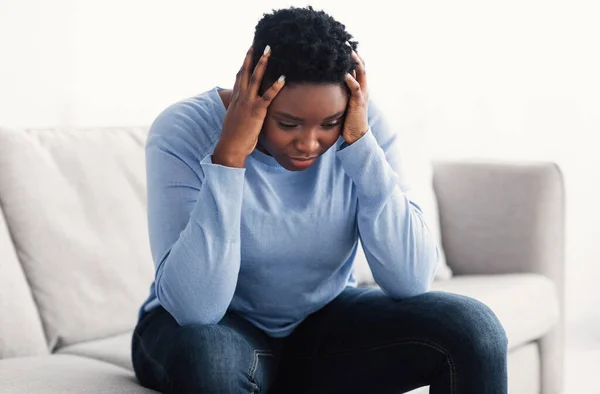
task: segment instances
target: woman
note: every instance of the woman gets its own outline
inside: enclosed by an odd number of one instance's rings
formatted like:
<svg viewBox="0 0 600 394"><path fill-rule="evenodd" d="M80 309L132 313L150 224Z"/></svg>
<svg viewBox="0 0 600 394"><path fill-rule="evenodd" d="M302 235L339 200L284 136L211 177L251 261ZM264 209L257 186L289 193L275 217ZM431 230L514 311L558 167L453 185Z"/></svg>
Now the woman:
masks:
<svg viewBox="0 0 600 394"><path fill-rule="evenodd" d="M156 276L148 299L142 307L133 340L132 358L137 377L144 386L168 393L397 393L430 384L432 393L507 393L506 336L496 317L486 306L468 297L428 291L436 266L439 252L418 205L406 196L398 152L398 138L369 99L364 62L355 52L357 45L343 25L324 13L308 7L283 9L264 16L256 27L253 45L247 53L232 90L216 88L167 108L153 123L147 143L148 213L151 249L156 265ZM379 289L356 288L352 262L359 238Z"/></svg>

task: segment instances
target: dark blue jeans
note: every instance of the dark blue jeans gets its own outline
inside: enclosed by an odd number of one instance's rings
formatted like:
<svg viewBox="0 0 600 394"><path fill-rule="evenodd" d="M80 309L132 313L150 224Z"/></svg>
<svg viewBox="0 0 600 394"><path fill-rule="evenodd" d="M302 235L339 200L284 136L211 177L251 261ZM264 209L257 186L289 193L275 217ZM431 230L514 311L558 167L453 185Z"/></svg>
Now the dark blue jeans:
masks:
<svg viewBox="0 0 600 394"><path fill-rule="evenodd" d="M216 325L194 326L180 326L167 311L160 307L147 314L139 323L134 332L132 347L133 364L137 378L142 385L165 393L228 394L353 393L398 394L429 384L431 394L507 394L507 340L504 330L493 312L485 305L471 298L448 293L432 292L399 301L389 297L380 290L347 288L340 296L304 321L289 337L281 339L271 338L239 316L229 313Z"/></svg>

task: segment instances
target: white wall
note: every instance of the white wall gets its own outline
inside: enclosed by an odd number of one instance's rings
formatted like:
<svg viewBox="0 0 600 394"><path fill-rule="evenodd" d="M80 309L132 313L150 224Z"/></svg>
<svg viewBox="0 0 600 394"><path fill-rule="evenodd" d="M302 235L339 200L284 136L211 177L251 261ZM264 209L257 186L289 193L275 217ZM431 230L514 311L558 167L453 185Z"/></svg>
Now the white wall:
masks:
<svg viewBox="0 0 600 394"><path fill-rule="evenodd" d="M595 0L563 1L519 0L492 1L470 0L402 1L390 2L372 1L360 5L345 1L313 1L315 8L324 8L347 25L361 43L360 50L368 62L369 77L374 91L389 107L398 108L399 122L427 135L434 157L452 158L477 157L553 160L559 162L566 176L568 199L568 259L569 321L573 327L592 324L600 329L600 310L590 306L600 300L600 287L595 284L600 272L600 255L596 241L600 233L600 156L596 154L600 124L600 51L600 8ZM118 0L93 1L77 0L0 0L0 125L36 127L57 126L132 125L150 123L161 109L177 100L216 85L229 86L251 40L254 26L264 11L304 2L267 1L237 2Z"/></svg>

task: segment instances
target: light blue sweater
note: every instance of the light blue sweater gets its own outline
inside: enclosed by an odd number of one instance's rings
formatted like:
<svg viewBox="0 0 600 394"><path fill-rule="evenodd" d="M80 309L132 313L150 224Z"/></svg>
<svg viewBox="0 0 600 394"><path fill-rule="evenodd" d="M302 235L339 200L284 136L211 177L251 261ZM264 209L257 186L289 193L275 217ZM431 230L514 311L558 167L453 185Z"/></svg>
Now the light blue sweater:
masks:
<svg viewBox="0 0 600 394"><path fill-rule="evenodd" d="M398 138L373 103L369 104L369 131L354 144L348 146L341 138L307 170L296 172L285 170L270 156L255 149L242 169L212 164L211 155L219 137L226 110L216 87L197 96L174 104L162 112L151 126L146 146L148 216L150 244L156 272L149 297L140 310L140 317L160 303L181 325L218 323L228 309L242 316L274 338L287 336L305 318L335 298L347 286L357 286L353 274L353 261L359 237L375 279L385 293L394 298L403 298L426 292L433 278L438 259L437 245L425 222L420 207L405 196L406 187L401 176Z"/></svg>

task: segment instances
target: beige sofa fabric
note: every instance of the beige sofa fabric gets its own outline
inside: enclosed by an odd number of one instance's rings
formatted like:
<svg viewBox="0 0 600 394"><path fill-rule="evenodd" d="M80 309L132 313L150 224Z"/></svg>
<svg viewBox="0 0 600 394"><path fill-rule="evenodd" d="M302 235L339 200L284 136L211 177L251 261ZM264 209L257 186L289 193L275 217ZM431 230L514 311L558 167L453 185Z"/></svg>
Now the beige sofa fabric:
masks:
<svg viewBox="0 0 600 394"><path fill-rule="evenodd" d="M456 276L450 281L434 282L432 289L450 292L465 295L481 301L490 307L500 320L507 334L509 349L513 349L547 334L559 320L559 309L555 286L551 281L542 275L534 274L507 274L505 275L488 275Z"/></svg>
<svg viewBox="0 0 600 394"><path fill-rule="evenodd" d="M69 355L53 355L38 357L25 357L2 361L0 368L0 394L55 394L74 393L97 394L146 394L157 393L139 385L133 373L123 368L100 361Z"/></svg>
<svg viewBox="0 0 600 394"><path fill-rule="evenodd" d="M131 356L131 344L133 331L110 337L72 345L58 350L59 354L69 354L92 358L114 364L133 371Z"/></svg>
<svg viewBox="0 0 600 394"><path fill-rule="evenodd" d="M48 353L46 342L40 319L29 288L12 243L1 207L0 210L0 359L23 356L28 356ZM2 195L0 189L0 207L2 202Z"/></svg>
<svg viewBox="0 0 600 394"><path fill-rule="evenodd" d="M93 129L89 130L0 130L0 187L3 207L16 249L40 312L50 348L108 336L128 331L135 324L138 309L146 296L154 271L148 243L146 217L144 146L146 131L142 129Z"/></svg>

